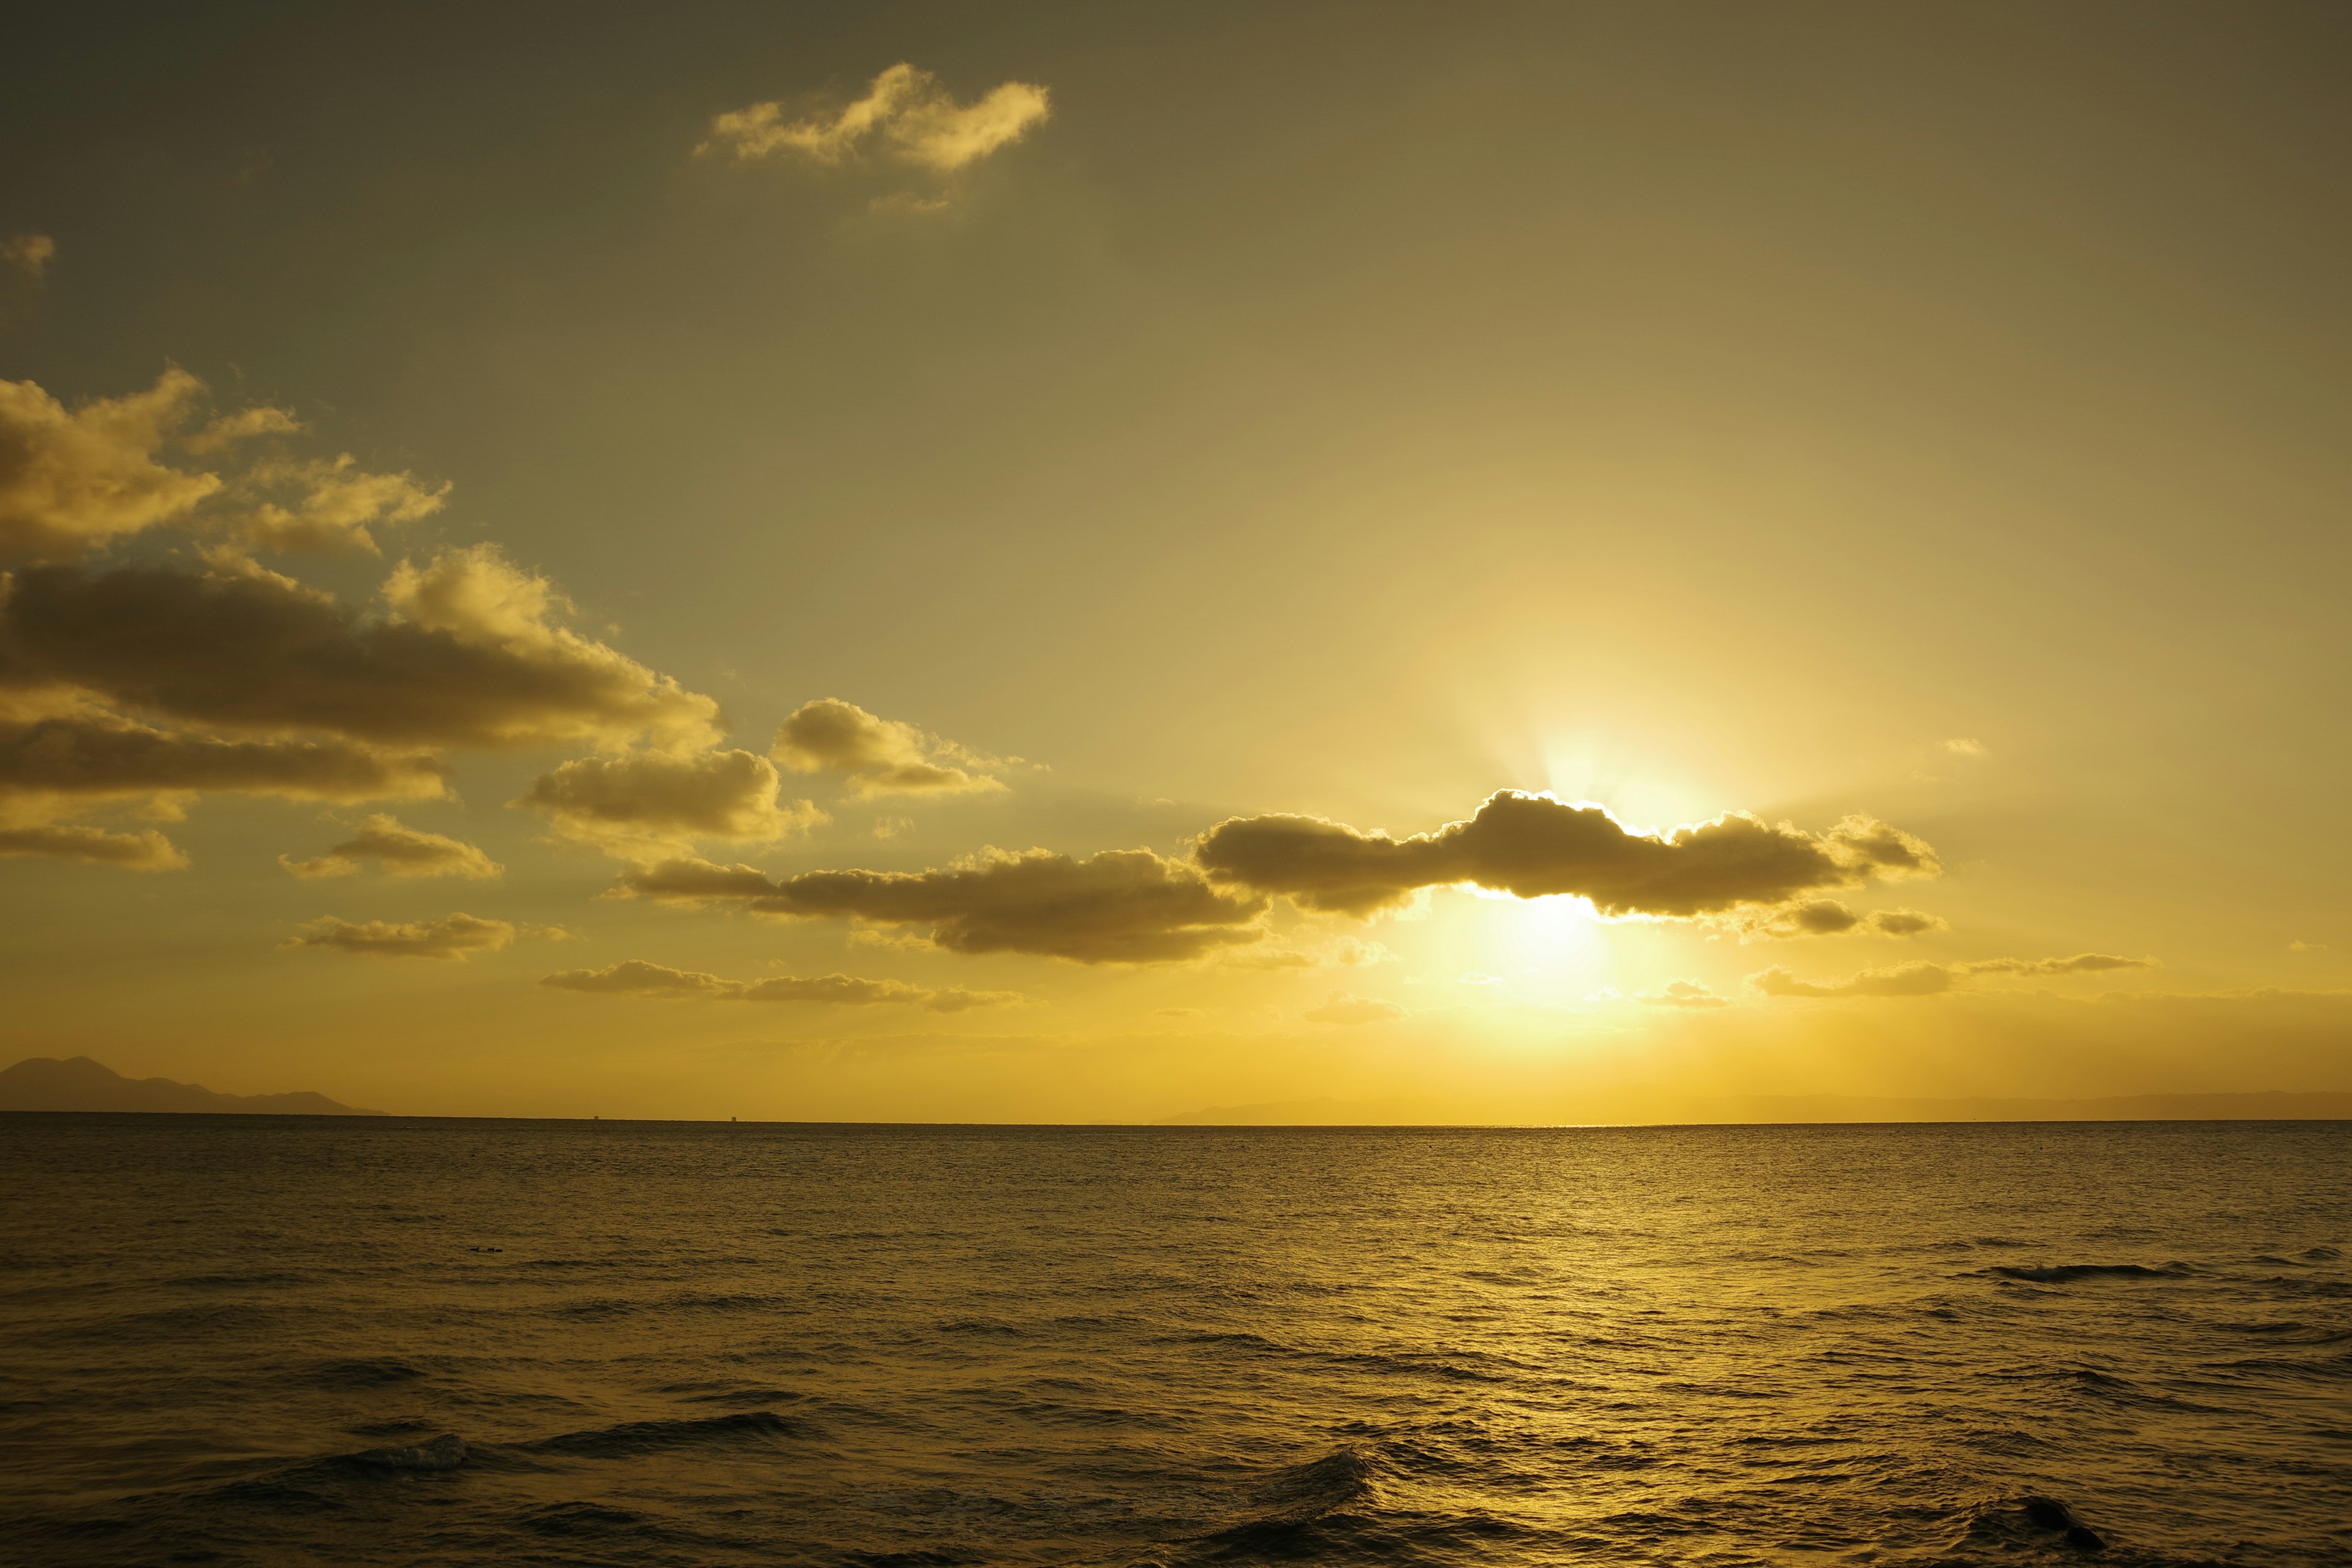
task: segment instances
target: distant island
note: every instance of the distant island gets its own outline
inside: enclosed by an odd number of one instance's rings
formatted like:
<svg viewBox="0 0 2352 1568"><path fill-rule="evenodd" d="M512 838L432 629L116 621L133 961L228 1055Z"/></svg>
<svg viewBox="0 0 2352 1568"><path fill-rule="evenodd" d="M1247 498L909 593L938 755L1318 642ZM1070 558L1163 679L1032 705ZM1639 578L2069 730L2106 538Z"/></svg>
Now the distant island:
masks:
<svg viewBox="0 0 2352 1568"><path fill-rule="evenodd" d="M380 1116L386 1112L350 1107L312 1091L251 1095L226 1094L162 1078L128 1079L87 1056L69 1058L32 1058L0 1071L0 1111L141 1112Z"/></svg>
<svg viewBox="0 0 2352 1568"><path fill-rule="evenodd" d="M1778 1096L1614 1101L1591 1107L1597 1114L1541 1117L1530 1124L1777 1124L1924 1122L2301 1120L2352 1121L2352 1091L2161 1094L2073 1099L1979 1098L1960 1099ZM1157 1125L1223 1125L1226 1126L1476 1124L1470 1119L1456 1122L1405 1102L1349 1101L1327 1099L1205 1108L1160 1119Z"/></svg>

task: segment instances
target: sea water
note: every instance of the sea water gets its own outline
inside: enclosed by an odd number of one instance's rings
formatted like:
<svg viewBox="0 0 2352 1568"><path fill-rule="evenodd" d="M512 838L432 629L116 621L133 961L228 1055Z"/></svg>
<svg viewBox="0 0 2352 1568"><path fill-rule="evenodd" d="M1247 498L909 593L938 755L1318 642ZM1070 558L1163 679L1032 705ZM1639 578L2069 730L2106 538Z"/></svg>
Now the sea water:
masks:
<svg viewBox="0 0 2352 1568"><path fill-rule="evenodd" d="M2352 1123L2227 1123L1496 1130L919 1127L23 1114L0 1117L0 1557L12 1563L624 1564L1771 1563L2345 1563L2352 1542Z"/></svg>

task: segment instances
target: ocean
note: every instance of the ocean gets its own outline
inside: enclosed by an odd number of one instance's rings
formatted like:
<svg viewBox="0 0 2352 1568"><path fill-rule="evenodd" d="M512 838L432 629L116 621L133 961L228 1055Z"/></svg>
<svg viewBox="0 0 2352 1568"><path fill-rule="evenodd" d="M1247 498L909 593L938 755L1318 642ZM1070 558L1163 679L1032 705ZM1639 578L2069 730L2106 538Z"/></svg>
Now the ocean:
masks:
<svg viewBox="0 0 2352 1568"><path fill-rule="evenodd" d="M2352 1122L2252 1122L1461 1130L950 1127L19 1114L0 1117L0 1558L12 1564L1590 1564L2352 1563Z"/></svg>

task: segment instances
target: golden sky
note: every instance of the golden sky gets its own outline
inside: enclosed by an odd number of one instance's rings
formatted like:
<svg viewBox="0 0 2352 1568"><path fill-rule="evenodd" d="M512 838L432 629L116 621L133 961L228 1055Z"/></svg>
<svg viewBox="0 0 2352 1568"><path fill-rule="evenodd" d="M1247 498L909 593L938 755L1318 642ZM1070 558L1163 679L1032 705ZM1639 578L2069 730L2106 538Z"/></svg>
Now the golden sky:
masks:
<svg viewBox="0 0 2352 1568"><path fill-rule="evenodd" d="M1693 1114L1724 1095L2055 1095L2352 1088L2345 787L2352 21L2324 5L1621 5L411 7L352 16L232 5L119 25L62 16L0 65L0 757L1 1051L424 1113L1124 1121L1295 1101L1302 1116L1521 1121Z"/></svg>

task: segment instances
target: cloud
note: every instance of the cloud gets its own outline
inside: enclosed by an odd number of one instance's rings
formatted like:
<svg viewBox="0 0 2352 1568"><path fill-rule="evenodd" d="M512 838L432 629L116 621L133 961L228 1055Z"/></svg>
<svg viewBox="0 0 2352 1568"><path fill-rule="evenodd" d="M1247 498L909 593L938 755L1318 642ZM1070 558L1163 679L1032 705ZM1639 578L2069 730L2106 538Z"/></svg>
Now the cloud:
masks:
<svg viewBox="0 0 2352 1568"><path fill-rule="evenodd" d="M1262 940L1265 900L1216 890L1191 866L1142 849L1105 851L1081 860L1039 848L1017 855L992 849L944 868L906 873L857 869L814 871L772 882L755 869L681 858L631 869L614 889L615 894L688 903L733 901L754 913L799 918L842 918L887 926L924 928L931 945L962 953L1021 952L1088 963L1155 963L1188 960Z"/></svg>
<svg viewBox="0 0 2352 1568"><path fill-rule="evenodd" d="M1757 911L1736 923L1741 938L1791 938L1862 932L1902 939L1948 927L1940 917L1906 908L1858 913L1835 899L1808 899Z"/></svg>
<svg viewBox="0 0 2352 1568"><path fill-rule="evenodd" d="M1997 958L1948 965L1918 962L1881 969L1864 970L1843 981L1824 984L1801 981L1778 965L1748 977L1748 984L1765 994L1781 997L1843 998L1868 997L1914 997L1938 994L1960 988L1972 976L1986 974L2047 976L2154 968L2153 961L2084 952L2068 958L2037 959Z"/></svg>
<svg viewBox="0 0 2352 1568"><path fill-rule="evenodd" d="M1050 115L1049 95L1045 88L1022 82L1003 82L970 106L958 106L932 73L901 62L876 76L865 95L831 116L787 120L781 103L771 100L717 116L697 153L731 155L738 163L784 156L826 166L840 165L877 138L898 159L942 173L961 168L1016 140Z"/></svg>
<svg viewBox="0 0 2352 1568"><path fill-rule="evenodd" d="M1988 755L1987 749L1980 741L1970 738L1953 738L1942 742L1941 749L1949 755L1972 759L1982 759Z"/></svg>
<svg viewBox="0 0 2352 1568"><path fill-rule="evenodd" d="M2147 969L2156 966L2151 960L2087 952L2065 958L2030 960L1998 958L1962 964L1956 967L1966 973L2011 973L2032 975L2053 975Z"/></svg>
<svg viewBox="0 0 2352 1568"><path fill-rule="evenodd" d="M215 417L198 431L181 438L179 444L193 453L205 454L225 448L239 441L266 436L296 434L306 428L289 410L259 405Z"/></svg>
<svg viewBox="0 0 2352 1568"><path fill-rule="evenodd" d="M173 442L194 455L213 454L251 437L299 432L302 425L287 410L262 406L217 416L190 435L178 436L207 399L203 382L173 367L145 391L68 408L33 382L0 382L0 560L55 563L73 561L121 538L165 525L227 531L247 542L281 549L352 548L374 552L369 524L413 521L441 508L450 486L430 489L407 474L377 474L360 469L349 454L329 460L271 459L231 475L179 468L160 459ZM253 499L273 489L295 491L293 507ZM243 508L226 504L237 497L253 502Z"/></svg>
<svg viewBox="0 0 2352 1568"><path fill-rule="evenodd" d="M1464 972L1456 977L1456 984L1477 986L1488 986L1505 984L1504 977L1475 971Z"/></svg>
<svg viewBox="0 0 2352 1568"><path fill-rule="evenodd" d="M1729 999L1714 994L1705 986L1696 982L1679 979L1669 982L1659 990L1635 993L1633 999L1643 1005L1690 1009L1707 1009L1731 1005Z"/></svg>
<svg viewBox="0 0 2352 1568"><path fill-rule="evenodd" d="M1848 816L1822 837L1735 813L1662 836L1635 835L1599 805L1570 805L1547 795L1501 791L1487 799L1472 818L1401 840L1308 816L1271 816L1227 819L1202 837L1194 853L1213 881L1286 896L1306 909L1363 916L1402 906L1419 888L1469 883L1528 898L1568 893L1587 898L1603 913L1688 918L1751 904L1772 905L1813 889L1857 885L1874 877L1933 876L1940 869L1928 845L1866 816Z"/></svg>
<svg viewBox="0 0 2352 1568"><path fill-rule="evenodd" d="M261 502L246 521L240 532L247 541L281 552L350 551L373 555L380 552L370 526L413 522L441 510L452 487L448 482L431 489L407 473L374 473L359 469L350 453L333 458L258 464L246 474L246 483L257 487L290 489L299 492L291 508L274 502ZM268 416L288 417L277 409L247 410L252 432L282 427L268 422ZM223 422L215 421L206 434L220 429Z"/></svg>
<svg viewBox="0 0 2352 1568"><path fill-rule="evenodd" d="M748 982L725 980L714 974L680 970L633 959L604 968L564 971L543 977L541 985L585 993L660 998L793 1003L830 1005L908 1005L941 1014L1026 1002L1019 993L926 987L892 980L864 979L837 973L813 978L782 976Z"/></svg>
<svg viewBox="0 0 2352 1568"><path fill-rule="evenodd" d="M1334 993L1326 1005L1307 1011L1303 1016L1308 1022L1347 1026L1356 1026L1397 1021L1409 1016L1405 1009L1391 1002L1358 996L1348 993Z"/></svg>
<svg viewBox="0 0 2352 1568"><path fill-rule="evenodd" d="M240 793L291 799L344 802L390 798L431 799L446 794L446 768L426 753L379 752L338 739L226 738L163 730L68 700L58 710L0 718L0 799L32 797L93 799L185 792Z"/></svg>
<svg viewBox="0 0 2352 1568"><path fill-rule="evenodd" d="M709 903L756 900L774 895L777 886L759 868L742 864L723 866L691 857L680 857L631 868L608 892L607 897L641 897L654 901L698 907Z"/></svg>
<svg viewBox="0 0 2352 1568"><path fill-rule="evenodd" d="M0 857L46 857L115 866L136 870L166 870L185 868L187 858L159 832L150 831L124 834L84 826L49 824L0 828Z"/></svg>
<svg viewBox="0 0 2352 1568"><path fill-rule="evenodd" d="M455 838L408 827L389 815L376 814L365 818L356 835L314 858L298 861L281 854L279 863L296 877L310 879L351 875L362 869L362 862L373 860L384 874L398 878L456 876L477 879L498 879L504 871L478 847Z"/></svg>
<svg viewBox="0 0 2352 1568"><path fill-rule="evenodd" d="M48 263L55 258L58 248L55 239L47 234L27 233L16 236L0 244L0 261L17 268L37 282L44 278Z"/></svg>
<svg viewBox="0 0 2352 1568"><path fill-rule="evenodd" d="M321 731L374 745L491 749L589 740L612 745L643 735L669 746L707 745L718 737L716 703L560 625L562 602L544 579L515 568L492 546L443 552L420 567L404 561L385 583L386 612L363 615L285 576L226 557L202 574L137 565L96 572L69 566L34 566L13 574L0 606L0 689L76 689L124 707L217 728L260 731Z"/></svg>
<svg viewBox="0 0 2352 1568"><path fill-rule="evenodd" d="M2290 941L2286 945L2286 951L2297 952L2317 952L2328 951L2328 944L2317 943L2297 939Z"/></svg>
<svg viewBox="0 0 2352 1568"><path fill-rule="evenodd" d="M146 392L89 402L71 413L34 382L0 382L0 559L42 562L70 561L111 539L184 518L224 484L217 474L184 471L154 461L154 454L203 398L203 384L184 371L170 369Z"/></svg>
<svg viewBox="0 0 2352 1568"><path fill-rule="evenodd" d="M1220 956L1219 963L1230 967L1267 970L1364 966L1396 962L1398 956L1382 943L1341 935L1303 949L1264 946L1234 949Z"/></svg>
<svg viewBox="0 0 2352 1568"><path fill-rule="evenodd" d="M578 759L534 780L530 789L509 805L545 813L562 835L635 859L664 847L683 848L698 837L767 843L830 820L806 799L785 808L776 802L780 777L772 763L748 751L730 750L685 754L648 752Z"/></svg>
<svg viewBox="0 0 2352 1568"><path fill-rule="evenodd" d="M327 916L300 927L300 934L280 944L284 948L314 948L368 955L464 961L473 952L497 952L509 945L520 933L512 923L456 912L439 919L404 923L379 921L355 923Z"/></svg>
<svg viewBox="0 0 2352 1568"><path fill-rule="evenodd" d="M1005 787L1000 780L967 770L993 764L955 744L899 721L885 720L850 703L832 698L809 701L788 716L777 731L770 754L778 764L799 773L829 773L845 776L854 794L863 797L887 794L945 794L997 791Z"/></svg>

